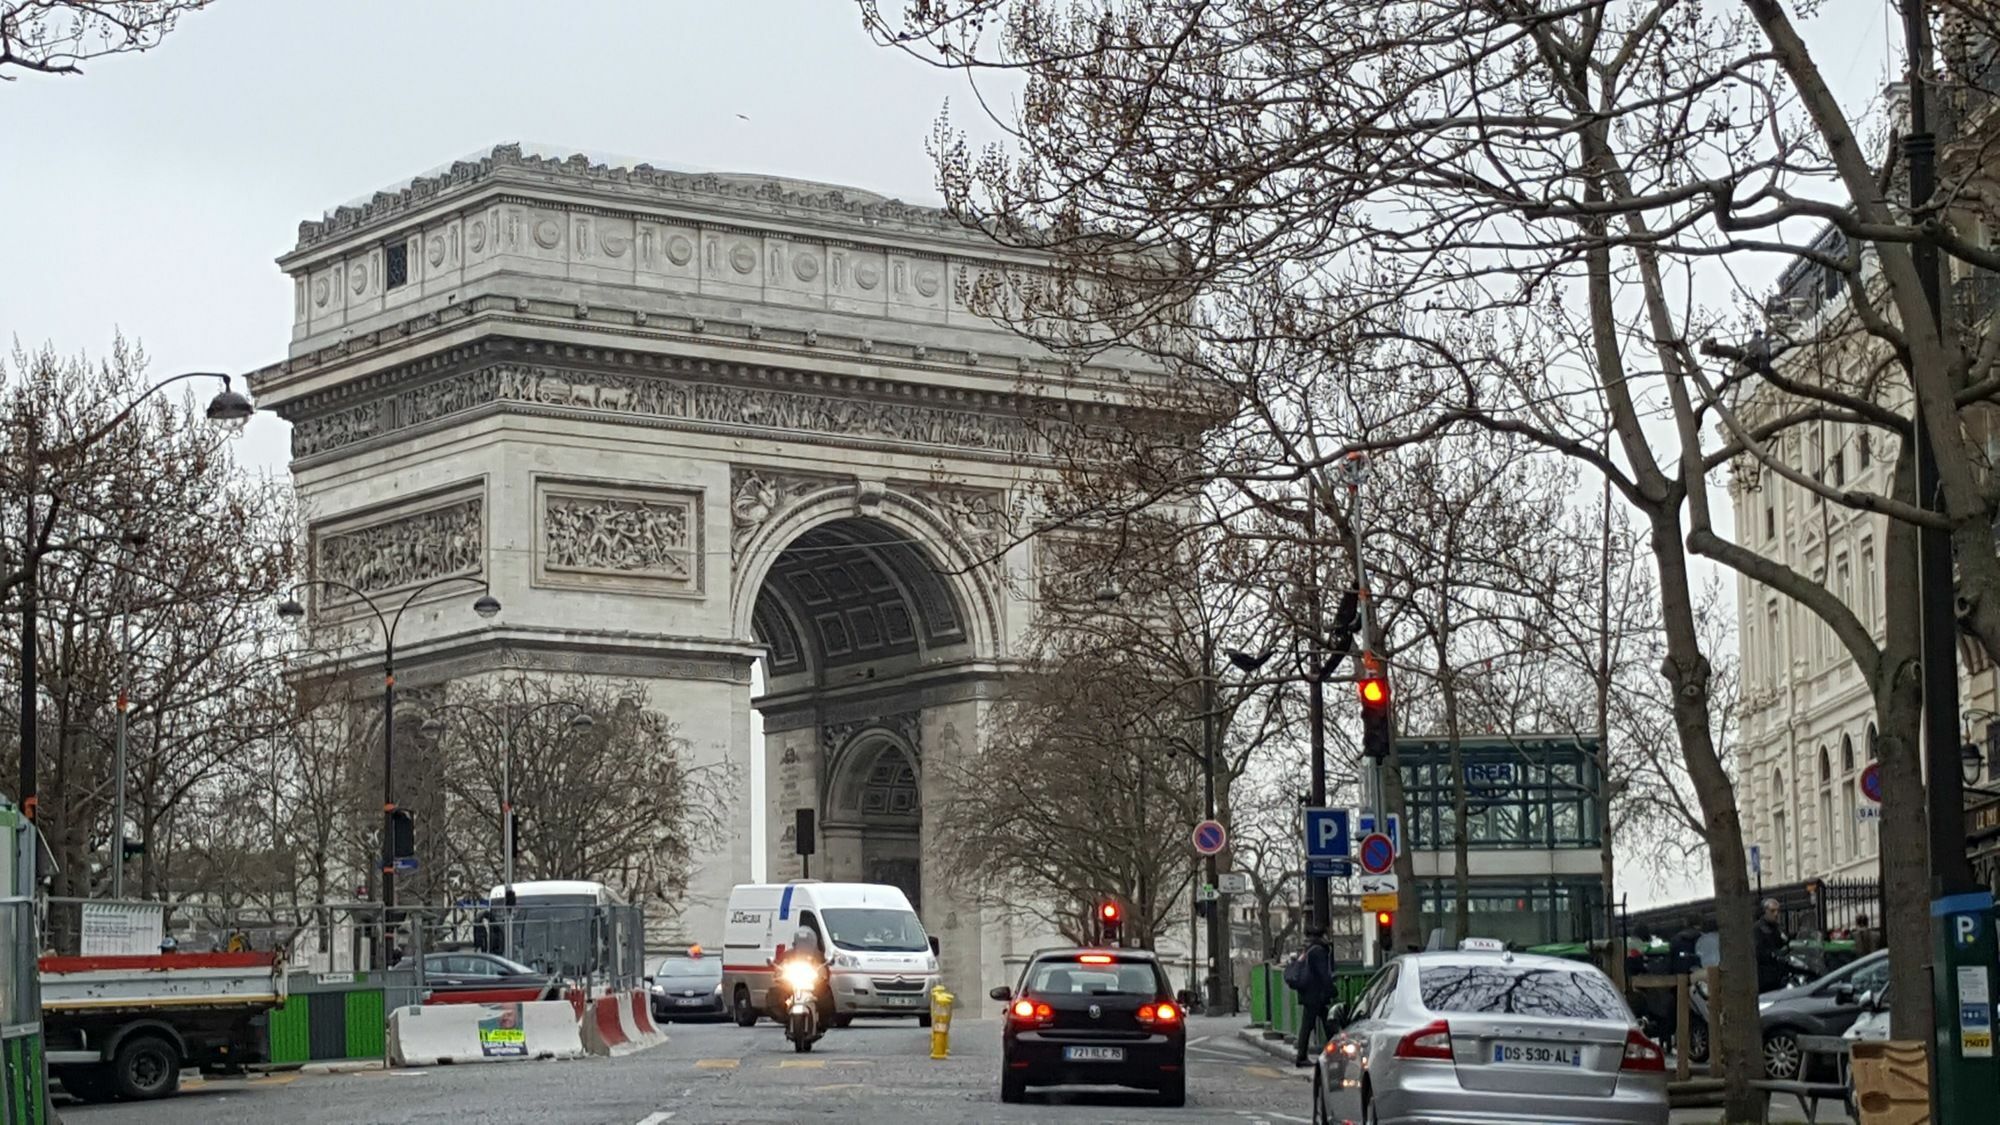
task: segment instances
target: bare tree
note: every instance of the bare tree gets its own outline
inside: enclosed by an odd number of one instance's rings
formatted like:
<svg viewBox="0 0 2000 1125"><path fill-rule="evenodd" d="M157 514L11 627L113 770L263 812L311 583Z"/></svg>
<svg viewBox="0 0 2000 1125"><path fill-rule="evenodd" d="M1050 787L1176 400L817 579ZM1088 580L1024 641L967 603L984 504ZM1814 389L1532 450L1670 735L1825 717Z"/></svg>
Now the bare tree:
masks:
<svg viewBox="0 0 2000 1125"><path fill-rule="evenodd" d="M79 74L85 62L109 55L145 51L157 46L185 14L206 7L210 0L7 0L0 4L0 81L17 78L15 71L62 75Z"/></svg>

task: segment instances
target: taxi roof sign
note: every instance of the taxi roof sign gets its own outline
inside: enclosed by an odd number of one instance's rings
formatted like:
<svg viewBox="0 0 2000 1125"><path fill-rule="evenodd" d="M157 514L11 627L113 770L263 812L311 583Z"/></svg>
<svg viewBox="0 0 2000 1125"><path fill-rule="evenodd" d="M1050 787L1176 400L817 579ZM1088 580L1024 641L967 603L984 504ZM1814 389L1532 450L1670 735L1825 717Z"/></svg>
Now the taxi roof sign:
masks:
<svg viewBox="0 0 2000 1125"><path fill-rule="evenodd" d="M1504 942L1497 939L1476 937L1464 939L1458 948L1462 951L1493 952L1504 952L1506 947Z"/></svg>

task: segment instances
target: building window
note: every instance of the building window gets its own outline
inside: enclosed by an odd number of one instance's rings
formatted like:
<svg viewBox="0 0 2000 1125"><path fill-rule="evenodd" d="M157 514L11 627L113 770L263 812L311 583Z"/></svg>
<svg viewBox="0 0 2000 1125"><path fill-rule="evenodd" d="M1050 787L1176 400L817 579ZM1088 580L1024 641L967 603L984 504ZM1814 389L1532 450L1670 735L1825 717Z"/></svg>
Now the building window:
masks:
<svg viewBox="0 0 2000 1125"><path fill-rule="evenodd" d="M1856 764L1852 740L1850 736L1843 734L1841 742L1841 767L1843 775L1851 773L1856 769Z"/></svg>
<svg viewBox="0 0 2000 1125"><path fill-rule="evenodd" d="M1859 857L1857 833L1858 821L1857 789L1855 781L1851 779L1844 783L1842 791L1843 799L1841 810L1843 824L1841 832L1846 844L1846 852L1849 857Z"/></svg>
<svg viewBox="0 0 2000 1125"><path fill-rule="evenodd" d="M1781 809L1774 814L1775 854L1774 874L1780 879L1788 877L1790 865L1789 843L1786 812Z"/></svg>
<svg viewBox="0 0 2000 1125"><path fill-rule="evenodd" d="M1831 779L1831 761L1829 753L1825 746L1820 746L1818 756L1818 779L1823 785Z"/></svg>
<svg viewBox="0 0 2000 1125"><path fill-rule="evenodd" d="M1838 486L1844 486L1846 482L1846 477L1844 449L1836 448L1831 462L1834 484Z"/></svg>
<svg viewBox="0 0 2000 1125"><path fill-rule="evenodd" d="M1833 797L1830 789L1822 788L1819 795L1819 834L1825 854L1821 857L1823 865L1830 867L1840 862L1840 856L1837 846L1839 838L1835 831L1833 820Z"/></svg>
<svg viewBox="0 0 2000 1125"><path fill-rule="evenodd" d="M1870 435L1867 431L1863 430L1857 433L1857 453L1858 467L1863 470L1867 469L1871 463L1871 446Z"/></svg>
<svg viewBox="0 0 2000 1125"><path fill-rule="evenodd" d="M1871 763L1879 760L1878 735L1875 725L1870 722L1866 732L1865 747L1868 759Z"/></svg>
<svg viewBox="0 0 2000 1125"><path fill-rule="evenodd" d="M1875 565L1872 547L1865 540L1861 550L1861 565L1860 616L1864 624L1872 631L1876 627L1875 614L1875 592L1876 586Z"/></svg>
<svg viewBox="0 0 2000 1125"><path fill-rule="evenodd" d="M391 290L404 286L408 280L408 251L407 242L398 242L384 245L385 271L385 289Z"/></svg>
<svg viewBox="0 0 2000 1125"><path fill-rule="evenodd" d="M1764 534L1767 542L1776 542L1776 531L1774 507L1768 502L1764 509Z"/></svg>

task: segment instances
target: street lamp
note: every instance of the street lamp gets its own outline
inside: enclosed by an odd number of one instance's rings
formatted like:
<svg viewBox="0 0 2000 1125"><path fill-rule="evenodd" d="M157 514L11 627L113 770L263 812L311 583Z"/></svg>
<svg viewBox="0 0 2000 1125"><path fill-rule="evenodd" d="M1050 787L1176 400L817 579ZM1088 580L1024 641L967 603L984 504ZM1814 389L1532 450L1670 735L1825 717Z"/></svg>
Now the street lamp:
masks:
<svg viewBox="0 0 2000 1125"><path fill-rule="evenodd" d="M397 807L394 796L395 633L404 614L421 595L438 587L455 583L470 583L482 586L482 594L471 606L479 617L489 619L501 612L501 604L485 587L484 580L466 575L441 577L421 585L408 594L392 615L385 613L381 605L353 585L334 579L310 579L298 584L276 609L280 617L288 621L301 621L307 612L296 596L297 590L313 586L324 586L347 593L368 607L375 617L384 635L383 667L384 703L382 719L383 749L382 897L384 924L382 939L385 964L389 950L388 913L395 904L395 856L394 839Z"/></svg>
<svg viewBox="0 0 2000 1125"><path fill-rule="evenodd" d="M34 495L40 484L39 469L44 462L90 447L124 423L142 403L167 386L189 379L220 378L224 388L207 404L206 416L232 433L240 432L256 409L249 399L233 390L230 375L214 372L187 372L165 378L139 394L100 427L55 450L44 450L32 441L21 459L27 471L21 490L26 510L19 603L20 610L19 759L20 806L25 819L34 820L38 803L37 705L38 575L40 559L52 548L39 526ZM118 828L120 853L117 864L122 869L122 825Z"/></svg>
<svg viewBox="0 0 2000 1125"><path fill-rule="evenodd" d="M114 763L115 789L112 840L112 899L123 899L126 859L125 838L127 775L128 715L130 704L130 624L131 608L129 566L121 565L119 574L120 608L120 681L117 697ZM120 537L128 557L145 547L150 540L150 532L144 526L134 526Z"/></svg>
<svg viewBox="0 0 2000 1125"><path fill-rule="evenodd" d="M491 713L463 704L443 704L433 708L433 715L422 724L421 731L434 738L442 736L448 727L436 713L447 711L479 718L500 733L503 753L501 777L501 829L502 883L510 892L514 881L514 810L511 798L511 764L519 734L529 718L540 712L559 707L575 709L565 726L569 732L580 733L593 729L594 720L583 704L573 700L560 699L547 701L526 709L503 726Z"/></svg>

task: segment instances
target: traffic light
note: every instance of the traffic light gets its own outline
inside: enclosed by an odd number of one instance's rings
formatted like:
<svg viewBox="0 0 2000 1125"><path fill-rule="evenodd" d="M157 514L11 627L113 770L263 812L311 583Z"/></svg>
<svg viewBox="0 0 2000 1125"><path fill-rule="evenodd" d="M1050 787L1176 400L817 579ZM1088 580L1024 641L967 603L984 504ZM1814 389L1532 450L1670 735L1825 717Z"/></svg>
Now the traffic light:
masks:
<svg viewBox="0 0 2000 1125"><path fill-rule="evenodd" d="M1097 914L1099 933L1099 943L1106 946L1117 946L1121 944L1122 928L1122 909L1116 901L1105 901L1098 907Z"/></svg>
<svg viewBox="0 0 2000 1125"><path fill-rule="evenodd" d="M1392 950L1393 944L1393 932L1394 912L1385 910L1375 912L1375 918L1377 929L1377 941L1382 952L1386 954Z"/></svg>
<svg viewBox="0 0 2000 1125"><path fill-rule="evenodd" d="M411 857L415 855L413 818L409 810L398 808L391 813L391 860Z"/></svg>
<svg viewBox="0 0 2000 1125"><path fill-rule="evenodd" d="M1388 681L1371 658L1367 658L1368 672L1356 683L1361 704L1363 730L1362 751L1366 758L1381 760L1388 756L1391 746L1391 727L1390 723L1391 695Z"/></svg>

